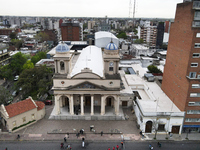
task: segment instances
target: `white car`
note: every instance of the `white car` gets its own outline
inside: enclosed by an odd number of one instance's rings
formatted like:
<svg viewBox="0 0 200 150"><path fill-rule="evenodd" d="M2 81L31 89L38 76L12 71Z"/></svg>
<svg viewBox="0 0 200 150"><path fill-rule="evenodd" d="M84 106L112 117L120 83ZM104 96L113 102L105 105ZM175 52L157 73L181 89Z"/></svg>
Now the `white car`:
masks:
<svg viewBox="0 0 200 150"><path fill-rule="evenodd" d="M16 77L15 75L14 81L17 81L19 78L18 74Z"/></svg>
<svg viewBox="0 0 200 150"><path fill-rule="evenodd" d="M17 91L13 91L12 96L16 96L17 95Z"/></svg>

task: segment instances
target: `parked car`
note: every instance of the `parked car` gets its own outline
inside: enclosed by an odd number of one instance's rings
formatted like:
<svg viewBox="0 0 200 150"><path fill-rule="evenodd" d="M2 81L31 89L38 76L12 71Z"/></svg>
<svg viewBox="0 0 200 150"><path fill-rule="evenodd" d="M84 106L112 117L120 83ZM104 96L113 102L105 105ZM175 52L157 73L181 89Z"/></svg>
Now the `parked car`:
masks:
<svg viewBox="0 0 200 150"><path fill-rule="evenodd" d="M14 79L14 81L16 81L20 78L19 77L17 74Z"/></svg>
<svg viewBox="0 0 200 150"><path fill-rule="evenodd" d="M17 95L17 91L13 91L12 96L16 96Z"/></svg>
<svg viewBox="0 0 200 150"><path fill-rule="evenodd" d="M52 101L50 100L46 100L45 103L45 105L52 105Z"/></svg>

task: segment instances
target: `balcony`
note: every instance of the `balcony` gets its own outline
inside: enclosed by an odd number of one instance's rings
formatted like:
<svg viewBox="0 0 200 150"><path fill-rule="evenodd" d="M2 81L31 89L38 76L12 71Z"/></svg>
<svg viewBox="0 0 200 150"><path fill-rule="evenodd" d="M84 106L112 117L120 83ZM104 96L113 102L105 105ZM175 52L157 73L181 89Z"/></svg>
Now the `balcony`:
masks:
<svg viewBox="0 0 200 150"><path fill-rule="evenodd" d="M193 27L200 27L200 21L193 21L192 26Z"/></svg>
<svg viewBox="0 0 200 150"><path fill-rule="evenodd" d="M199 9L200 11L200 1L194 1L193 4L193 9Z"/></svg>

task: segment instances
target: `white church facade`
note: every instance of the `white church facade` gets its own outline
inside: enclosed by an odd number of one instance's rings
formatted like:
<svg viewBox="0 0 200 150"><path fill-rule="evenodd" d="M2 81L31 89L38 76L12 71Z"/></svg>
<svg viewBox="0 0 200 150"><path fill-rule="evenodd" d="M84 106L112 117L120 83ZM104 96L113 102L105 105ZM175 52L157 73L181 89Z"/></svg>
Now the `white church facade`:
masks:
<svg viewBox="0 0 200 150"><path fill-rule="evenodd" d="M120 109L120 76L118 72L119 64L119 60L120 60L118 47L111 41L106 48L101 48L94 46L89 46L83 49L80 54L75 53L71 53L68 46L64 43L60 43L56 48L56 54L54 55L55 73L53 79L53 88L55 100L55 106L53 111L49 119L71 119L94 120L120 120L124 119L122 109Z"/></svg>

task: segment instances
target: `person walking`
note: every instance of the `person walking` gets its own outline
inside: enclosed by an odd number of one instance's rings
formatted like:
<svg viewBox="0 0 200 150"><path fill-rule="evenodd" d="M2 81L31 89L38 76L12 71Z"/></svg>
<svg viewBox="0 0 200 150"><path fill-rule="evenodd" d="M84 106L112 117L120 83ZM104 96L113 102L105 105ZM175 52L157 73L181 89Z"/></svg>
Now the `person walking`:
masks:
<svg viewBox="0 0 200 150"><path fill-rule="evenodd" d="M118 144L116 147L117 150L119 149L119 148Z"/></svg>
<svg viewBox="0 0 200 150"><path fill-rule="evenodd" d="M115 147L113 147L113 150L115 150Z"/></svg>
<svg viewBox="0 0 200 150"><path fill-rule="evenodd" d="M107 149L110 150L110 148Z"/></svg>
<svg viewBox="0 0 200 150"><path fill-rule="evenodd" d="M64 142L68 141L67 140L65 136L64 138Z"/></svg>
<svg viewBox="0 0 200 150"><path fill-rule="evenodd" d="M123 147L123 142L121 142L121 146Z"/></svg>

